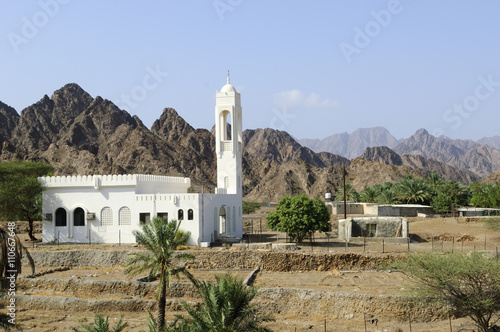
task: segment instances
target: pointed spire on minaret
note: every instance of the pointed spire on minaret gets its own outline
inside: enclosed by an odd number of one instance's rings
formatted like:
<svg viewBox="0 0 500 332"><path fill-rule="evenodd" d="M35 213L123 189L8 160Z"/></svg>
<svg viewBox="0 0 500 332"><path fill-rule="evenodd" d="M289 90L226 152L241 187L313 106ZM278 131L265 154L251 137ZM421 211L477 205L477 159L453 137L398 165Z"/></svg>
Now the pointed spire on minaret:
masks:
<svg viewBox="0 0 500 332"><path fill-rule="evenodd" d="M227 84L230 84L230 76L229 71L228 69L227 80Z"/></svg>

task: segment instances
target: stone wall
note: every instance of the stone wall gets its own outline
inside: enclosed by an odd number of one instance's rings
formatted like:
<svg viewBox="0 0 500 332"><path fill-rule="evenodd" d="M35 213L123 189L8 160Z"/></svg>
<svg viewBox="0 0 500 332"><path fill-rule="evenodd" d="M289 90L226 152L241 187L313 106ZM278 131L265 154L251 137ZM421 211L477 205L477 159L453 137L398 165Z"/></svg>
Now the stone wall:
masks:
<svg viewBox="0 0 500 332"><path fill-rule="evenodd" d="M186 263L189 268L202 269L252 269L260 266L265 271L285 272L294 271L317 271L361 269L372 269L376 266L389 260L391 256L373 257L351 253L339 254L314 254L294 253L247 250L210 249L212 250L194 250L188 252L195 256L195 260ZM48 251L32 251L31 254L37 267L46 266L123 266L129 254L135 251L127 250L97 250L85 249L83 250Z"/></svg>

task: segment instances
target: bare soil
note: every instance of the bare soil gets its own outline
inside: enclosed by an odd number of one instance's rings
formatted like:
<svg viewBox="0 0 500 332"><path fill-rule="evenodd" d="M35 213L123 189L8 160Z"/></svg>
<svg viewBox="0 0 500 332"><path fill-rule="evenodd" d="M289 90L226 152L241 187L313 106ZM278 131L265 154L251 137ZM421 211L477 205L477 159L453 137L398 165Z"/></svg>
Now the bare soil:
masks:
<svg viewBox="0 0 500 332"><path fill-rule="evenodd" d="M400 295L410 286L409 279L397 271L367 271L260 272L254 284L261 288L294 288L302 290L321 290L356 294L377 295ZM493 255L500 245L500 232L488 229L485 224L478 221L467 222L463 219L431 219L409 218L411 222L409 227L414 241L410 245L410 251L485 251ZM355 317L338 319L311 312L307 317L287 314L275 314L276 322L268 325L276 331L364 331L366 322L366 331L409 331L410 322L379 321L375 324ZM90 324L93 320L95 313L91 312L66 310L62 311L55 310L47 311L18 308L17 317L18 327L25 330L44 331L67 331L82 324ZM36 277L43 280L54 279L66 280L73 279L96 280L133 280L121 266L101 267L75 267L65 271L57 271ZM317 233L312 246L308 240L299 246L299 251L307 253L340 253L346 251L345 244L334 237ZM384 253L405 254L408 250L408 244L380 243L367 243L350 243L347 251L375 255ZM40 250L117 249L118 245L76 245L70 244L50 245L26 241L27 235L20 226L18 235L25 246L30 250ZM253 222L253 235L250 229L250 222L246 221L246 232L250 234L249 241L255 242L259 241L266 242L286 241L286 234L278 234L265 229L265 220ZM142 311L123 313L129 326L126 331L140 331L147 330L146 321L148 314ZM215 274L228 272L242 279L249 274L250 270L193 270L192 273L200 280L215 280ZM424 323L411 322L412 331L450 331L449 320ZM453 332L465 327L473 328L470 320L465 318L451 320ZM110 321L115 321L122 313L110 309L100 313L110 316ZM171 311L166 315L171 321L179 311ZM123 246L119 249L137 250L136 246ZM88 294L87 298L99 298L100 294ZM52 267L42 267L41 271L48 271ZM255 217L265 217L265 212ZM31 295L51 295L33 293ZM37 237L41 238L41 233L37 233ZM261 234L260 225L264 226ZM184 277L179 281L187 281ZM5 313L4 308L0 312Z"/></svg>

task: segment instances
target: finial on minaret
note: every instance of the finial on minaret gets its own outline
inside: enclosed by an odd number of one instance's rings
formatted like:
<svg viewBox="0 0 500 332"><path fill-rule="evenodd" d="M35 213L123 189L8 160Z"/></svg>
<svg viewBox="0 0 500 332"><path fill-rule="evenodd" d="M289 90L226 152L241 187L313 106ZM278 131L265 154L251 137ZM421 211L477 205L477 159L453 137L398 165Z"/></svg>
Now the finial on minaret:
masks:
<svg viewBox="0 0 500 332"><path fill-rule="evenodd" d="M227 80L227 84L230 84L230 78L229 71L228 69Z"/></svg>

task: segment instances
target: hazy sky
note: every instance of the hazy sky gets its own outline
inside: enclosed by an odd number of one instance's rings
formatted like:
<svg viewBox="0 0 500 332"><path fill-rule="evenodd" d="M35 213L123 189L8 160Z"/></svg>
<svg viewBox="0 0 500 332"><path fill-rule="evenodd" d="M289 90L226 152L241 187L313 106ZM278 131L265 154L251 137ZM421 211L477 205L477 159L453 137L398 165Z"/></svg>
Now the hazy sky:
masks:
<svg viewBox="0 0 500 332"><path fill-rule="evenodd" d="M450 137L478 139L485 136L499 135L500 87L500 1L491 0L477 1L452 0L350 1L341 0L307 1L217 0L137 1L51 0L29 1L0 0L0 100L15 108L18 112L68 83L75 82L93 96L109 99L130 113L138 115L149 128L161 114L164 107L172 107L194 127L210 128L214 122L215 91L225 85L227 69L231 71L231 82L242 95L244 128L273 128L285 130L298 138L322 138L338 132L351 132L358 128L384 126L397 138L409 137L420 128Z"/></svg>

